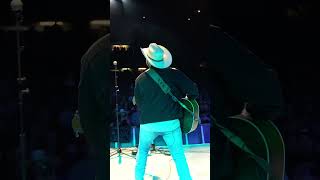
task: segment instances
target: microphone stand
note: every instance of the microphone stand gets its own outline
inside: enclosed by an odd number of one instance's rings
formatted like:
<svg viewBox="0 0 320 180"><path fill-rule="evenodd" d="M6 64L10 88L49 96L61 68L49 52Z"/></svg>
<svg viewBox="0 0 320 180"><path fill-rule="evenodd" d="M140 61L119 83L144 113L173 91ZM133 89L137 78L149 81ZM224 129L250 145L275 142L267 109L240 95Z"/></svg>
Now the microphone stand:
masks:
<svg viewBox="0 0 320 180"><path fill-rule="evenodd" d="M19 0L12 0L10 4L12 10L15 14L16 18L16 35L17 53L18 75L17 81L19 86L18 104L19 106L19 119L20 129L19 136L20 144L20 148L21 172L21 178L22 180L26 180L27 179L26 148L26 134L24 129L23 106L23 95L29 93L29 89L27 88L23 89L23 85L26 80L26 77L23 77L21 71L21 53L23 49L23 46L21 46L20 41L20 35L21 27L20 29L23 20L23 16L22 12L23 8L23 3Z"/></svg>
<svg viewBox="0 0 320 180"><path fill-rule="evenodd" d="M165 150L161 148L157 148L154 141L153 141L151 145L150 144L150 149L151 153L160 154L166 155L170 155L170 151L169 150Z"/></svg>
<svg viewBox="0 0 320 180"><path fill-rule="evenodd" d="M122 152L120 140L120 133L119 128L120 130L119 123L118 113L119 115L118 106L118 93L119 91L117 79L118 79L117 72L118 71L117 66L117 61L114 61L113 63L114 67L114 71L115 93L115 106L116 104L115 112L117 124L117 152L109 156L111 157L117 154L118 154L118 159L119 157L118 163L121 164L122 162L122 154L135 159L133 156L127 154Z"/></svg>

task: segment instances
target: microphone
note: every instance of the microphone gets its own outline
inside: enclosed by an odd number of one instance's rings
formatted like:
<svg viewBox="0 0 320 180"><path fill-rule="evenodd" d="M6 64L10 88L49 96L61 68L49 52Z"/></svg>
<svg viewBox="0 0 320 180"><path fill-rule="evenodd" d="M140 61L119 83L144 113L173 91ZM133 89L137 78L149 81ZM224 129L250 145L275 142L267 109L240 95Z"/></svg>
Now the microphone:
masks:
<svg viewBox="0 0 320 180"><path fill-rule="evenodd" d="M117 61L113 61L113 65L115 66L115 72L114 70L115 74L115 84L116 92L119 92L117 80L118 76L117 75L117 70L118 72L117 67Z"/></svg>
<svg viewBox="0 0 320 180"><path fill-rule="evenodd" d="M24 10L23 9L23 4L21 0L12 0L10 4L11 6L12 11L17 12Z"/></svg>

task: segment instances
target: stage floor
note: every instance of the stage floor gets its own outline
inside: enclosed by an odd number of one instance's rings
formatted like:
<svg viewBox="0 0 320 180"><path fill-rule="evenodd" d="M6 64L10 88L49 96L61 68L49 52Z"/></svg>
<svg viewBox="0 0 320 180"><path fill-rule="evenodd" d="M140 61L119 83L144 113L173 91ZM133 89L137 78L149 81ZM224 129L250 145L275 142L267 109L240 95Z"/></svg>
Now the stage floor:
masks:
<svg viewBox="0 0 320 180"><path fill-rule="evenodd" d="M186 156L190 170L192 178L196 180L210 180L210 144L202 144L200 145L188 145L184 146ZM146 172L145 180L179 180L174 162L171 156L169 156L161 153L157 152L151 152L148 158ZM134 175L135 159L124 155L122 155L122 161L119 165L119 159L117 155L110 157L110 176L111 180L134 180ZM136 148L122 148L123 152L131 155L132 150L136 150ZM166 147L156 147L162 149L165 151L167 151ZM111 149L110 154L114 153L116 149Z"/></svg>

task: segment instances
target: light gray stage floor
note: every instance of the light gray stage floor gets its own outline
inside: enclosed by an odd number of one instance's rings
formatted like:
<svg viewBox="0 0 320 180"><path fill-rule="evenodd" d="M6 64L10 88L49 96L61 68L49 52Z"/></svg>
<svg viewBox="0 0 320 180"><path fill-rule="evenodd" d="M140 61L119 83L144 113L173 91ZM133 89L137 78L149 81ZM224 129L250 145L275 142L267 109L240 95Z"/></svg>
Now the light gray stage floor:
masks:
<svg viewBox="0 0 320 180"><path fill-rule="evenodd" d="M210 144L202 144L200 145L188 145L184 146L186 156L189 166L191 174L194 180L210 180ZM155 152L150 152L147 163L145 180L153 180L157 179L164 180L179 180L175 166L174 162L171 156L166 155L157 151ZM122 155L121 163L119 165L119 159L117 155L110 157L110 176L111 180L134 180L134 175L135 159ZM131 155L132 150L136 150L136 148L122 148L123 152ZM157 149L160 148L166 151L168 150L164 147L157 147ZM116 149L111 149L110 154L114 153Z"/></svg>

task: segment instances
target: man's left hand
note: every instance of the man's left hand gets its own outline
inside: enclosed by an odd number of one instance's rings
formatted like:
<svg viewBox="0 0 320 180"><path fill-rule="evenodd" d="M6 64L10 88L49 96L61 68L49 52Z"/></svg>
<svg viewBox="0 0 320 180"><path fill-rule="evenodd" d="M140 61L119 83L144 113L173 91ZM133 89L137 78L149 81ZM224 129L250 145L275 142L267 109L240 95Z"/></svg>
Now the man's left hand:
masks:
<svg viewBox="0 0 320 180"><path fill-rule="evenodd" d="M252 119L251 115L250 114L247 110L246 107L247 107L247 103L246 102L242 111L241 110L240 116L245 118L248 119Z"/></svg>

